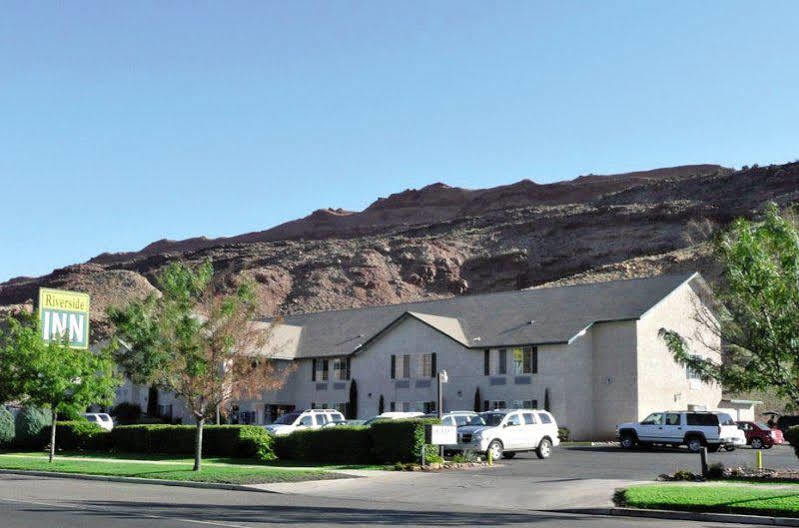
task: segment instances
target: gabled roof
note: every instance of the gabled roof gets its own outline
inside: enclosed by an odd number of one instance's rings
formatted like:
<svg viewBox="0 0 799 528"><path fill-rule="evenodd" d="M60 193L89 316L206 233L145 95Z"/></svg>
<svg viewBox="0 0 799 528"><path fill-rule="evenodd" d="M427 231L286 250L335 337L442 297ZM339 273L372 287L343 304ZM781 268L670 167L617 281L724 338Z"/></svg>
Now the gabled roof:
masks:
<svg viewBox="0 0 799 528"><path fill-rule="evenodd" d="M469 348L567 343L595 323L638 319L677 288L702 277L694 273L568 286L460 296L446 299L363 308L299 314L285 317L283 324L301 329L296 340L296 328L292 328L288 345L294 349L281 350L281 357L305 358L348 355L359 351L380 334L391 330L396 323L409 316L421 321Z"/></svg>

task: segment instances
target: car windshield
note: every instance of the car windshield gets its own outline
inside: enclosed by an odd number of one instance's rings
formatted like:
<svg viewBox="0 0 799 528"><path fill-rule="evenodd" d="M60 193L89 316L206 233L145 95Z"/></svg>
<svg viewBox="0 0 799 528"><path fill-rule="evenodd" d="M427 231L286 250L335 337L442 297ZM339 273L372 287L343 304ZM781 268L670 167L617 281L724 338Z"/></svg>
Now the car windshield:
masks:
<svg viewBox="0 0 799 528"><path fill-rule="evenodd" d="M276 424L287 425L291 425L299 417L299 413L290 413L283 415L274 422Z"/></svg>
<svg viewBox="0 0 799 528"><path fill-rule="evenodd" d="M755 422L755 425L762 430L768 431L772 429L768 426L768 425L761 422Z"/></svg>
<svg viewBox="0 0 799 528"><path fill-rule="evenodd" d="M490 426L496 426L500 424L506 415L503 413L490 412L481 414L480 418L482 418L483 424ZM472 425L477 425L476 423Z"/></svg>

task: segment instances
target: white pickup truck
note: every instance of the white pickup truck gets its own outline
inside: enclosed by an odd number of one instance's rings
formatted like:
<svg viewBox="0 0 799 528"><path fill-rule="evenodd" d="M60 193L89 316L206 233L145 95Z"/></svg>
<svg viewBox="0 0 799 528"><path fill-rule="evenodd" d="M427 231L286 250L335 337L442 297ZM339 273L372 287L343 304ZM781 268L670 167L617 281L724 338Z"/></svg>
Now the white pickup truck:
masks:
<svg viewBox="0 0 799 528"><path fill-rule="evenodd" d="M722 446L729 450L746 444L746 439L744 434L728 414L721 412L693 411L664 411L652 413L641 422L622 423L616 426L616 434L622 448L631 449L637 446L646 447L654 444L678 446L686 445L690 451L696 452L706 446L710 452L718 451Z"/></svg>

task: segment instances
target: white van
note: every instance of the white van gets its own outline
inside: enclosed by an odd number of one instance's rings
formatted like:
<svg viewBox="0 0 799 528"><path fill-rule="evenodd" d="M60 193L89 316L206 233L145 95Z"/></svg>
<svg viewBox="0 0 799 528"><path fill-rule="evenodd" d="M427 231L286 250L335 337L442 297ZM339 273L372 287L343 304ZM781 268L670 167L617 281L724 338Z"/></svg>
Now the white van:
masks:
<svg viewBox="0 0 799 528"><path fill-rule="evenodd" d="M114 426L113 420L109 414L105 413L86 413L83 415L90 423L95 423L102 428L108 431L113 430Z"/></svg>

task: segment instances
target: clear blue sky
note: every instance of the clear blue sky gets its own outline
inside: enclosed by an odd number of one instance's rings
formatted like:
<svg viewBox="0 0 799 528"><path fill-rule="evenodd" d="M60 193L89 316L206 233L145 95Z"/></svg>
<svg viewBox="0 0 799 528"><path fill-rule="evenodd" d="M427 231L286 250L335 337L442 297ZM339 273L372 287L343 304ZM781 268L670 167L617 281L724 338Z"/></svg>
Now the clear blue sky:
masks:
<svg viewBox="0 0 799 528"><path fill-rule="evenodd" d="M791 161L799 156L799 38L799 5L795 2L674 1L658 2L315 1L311 2L36 2L4 2L0 19L0 281L19 275L38 275L107 251L136 250L156 239L232 235L266 228L326 206L362 209L377 197L438 181L476 189L530 178L541 183L570 178L586 173L608 173L700 162L734 165Z"/></svg>

